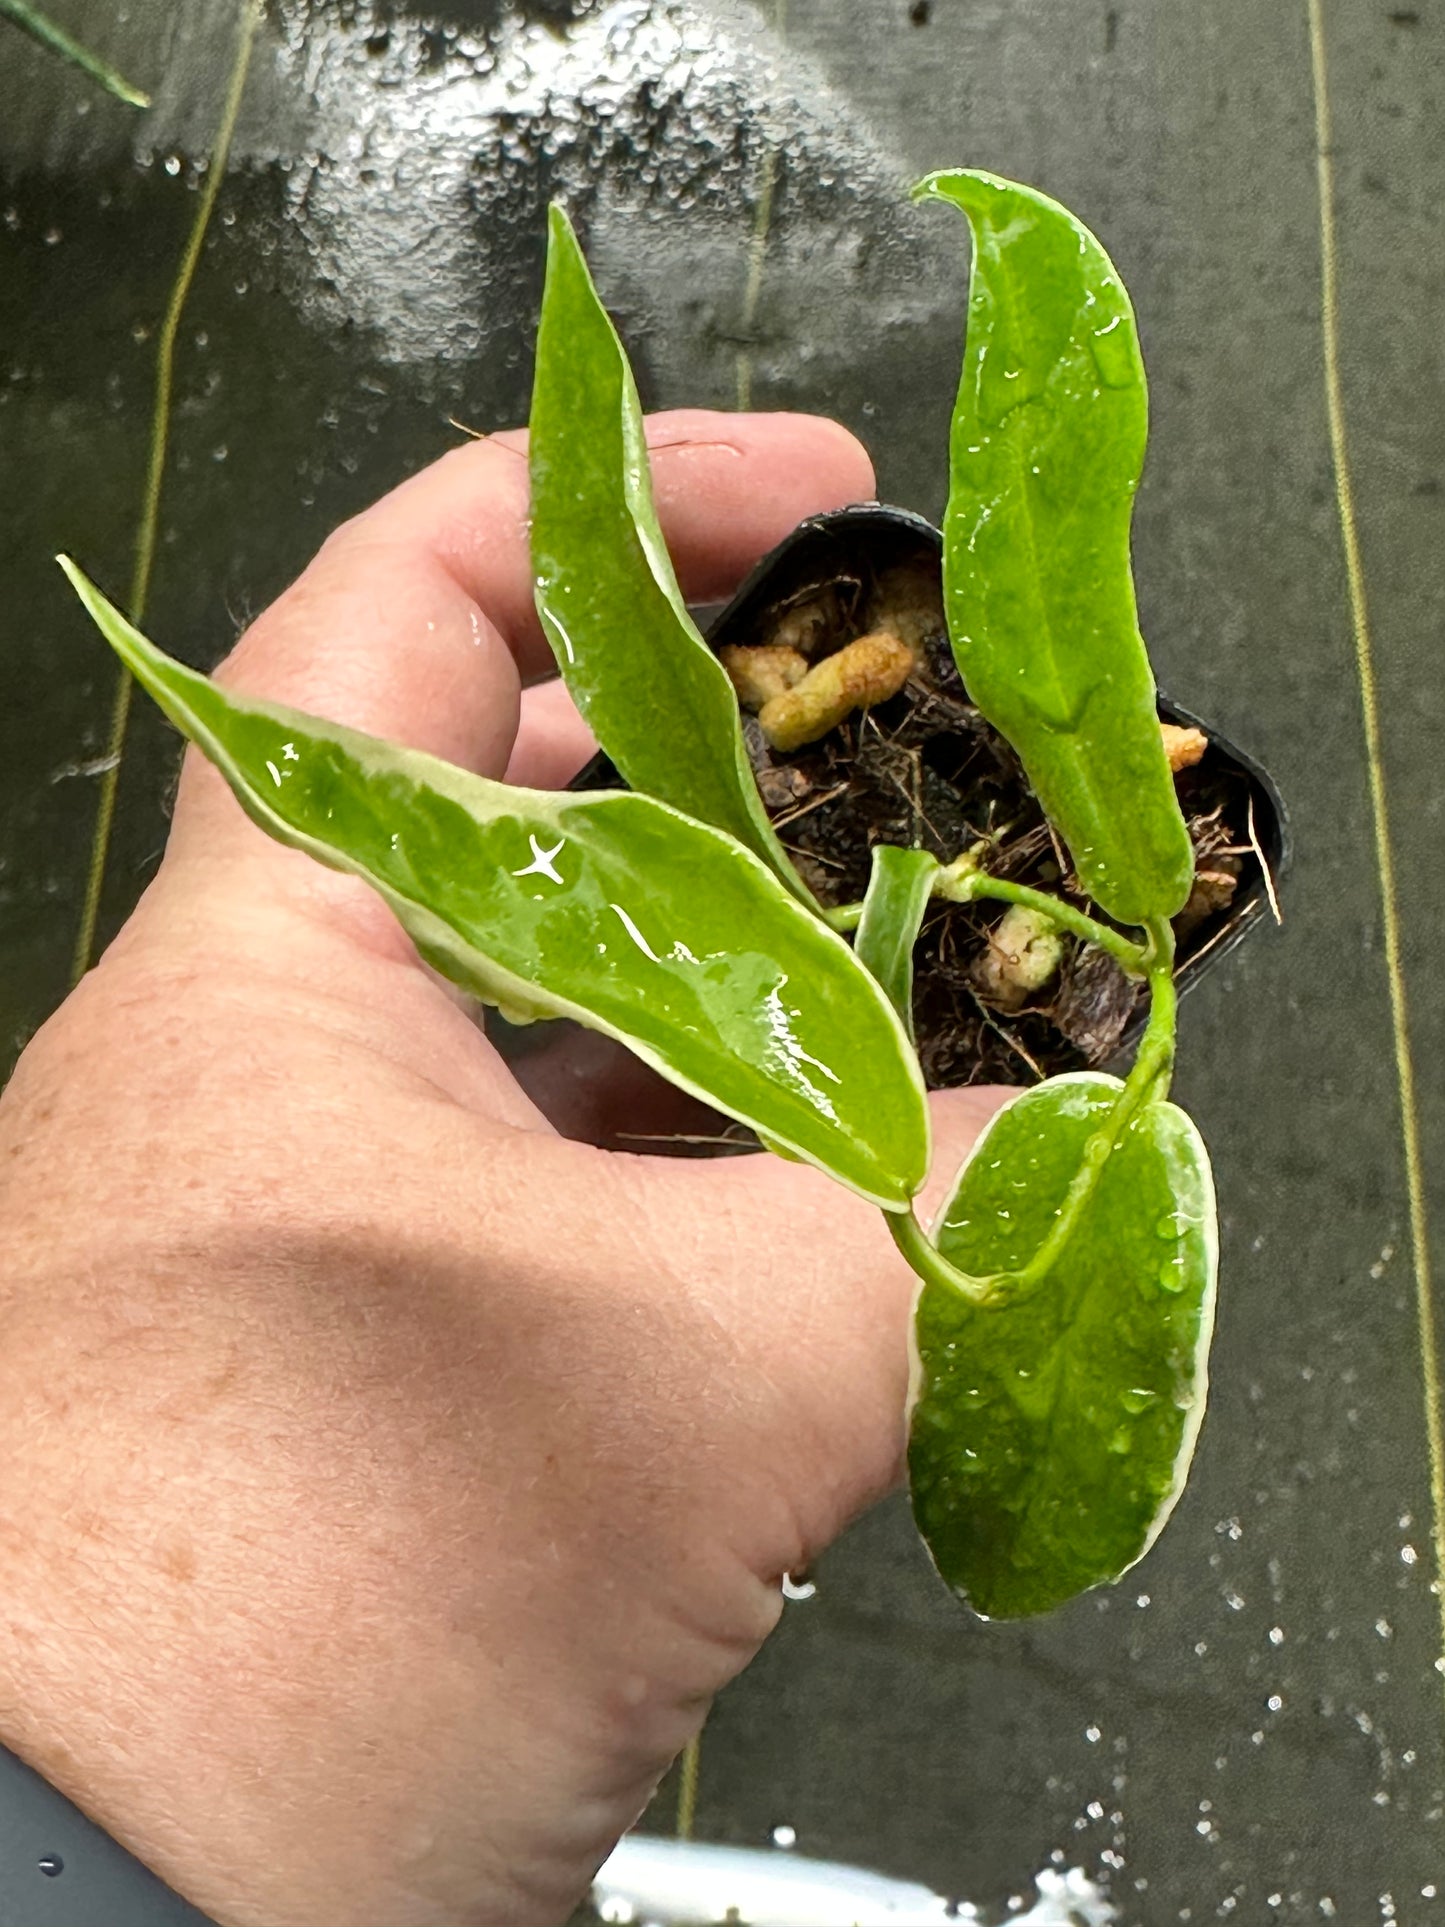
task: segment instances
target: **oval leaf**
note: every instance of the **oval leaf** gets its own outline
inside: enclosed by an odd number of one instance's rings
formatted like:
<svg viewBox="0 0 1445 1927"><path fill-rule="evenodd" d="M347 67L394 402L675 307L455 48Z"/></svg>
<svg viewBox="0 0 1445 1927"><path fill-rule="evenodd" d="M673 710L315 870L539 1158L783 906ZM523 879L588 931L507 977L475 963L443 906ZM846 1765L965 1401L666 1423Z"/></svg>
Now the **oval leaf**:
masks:
<svg viewBox="0 0 1445 1927"><path fill-rule="evenodd" d="M923 1179L928 1159L928 1111L915 1057L886 997L840 937L790 898L767 869L733 840L649 798L629 793L579 795L516 789L299 712L230 695L155 649L73 566L61 560L86 606L118 654L171 719L221 770L250 817L277 839L366 880L384 897L429 963L465 989L518 1015L568 1016L617 1038L664 1075L886 1209L901 1209Z"/></svg>
<svg viewBox="0 0 1445 1927"><path fill-rule="evenodd" d="M1036 191L984 173L961 171L932 175L913 191L960 207L972 225L973 259L965 356L951 432L950 493L945 519L945 603L954 653L971 698L1015 747L1049 817L1065 838L1086 890L1110 915L1132 925L1174 915L1188 897L1194 858L1161 743L1154 683L1138 625L1129 554L1130 520L1147 438L1147 387L1129 297L1102 246L1066 209Z"/></svg>
<svg viewBox="0 0 1445 1927"><path fill-rule="evenodd" d="M547 270L538 339L530 424L531 536L536 605L567 687L599 743L631 787L729 833L762 858L801 901L813 901L773 833L745 752L736 695L729 678L688 615L654 511L640 403L624 349L599 298L565 212L551 208Z"/></svg>
<svg viewBox="0 0 1445 1927"><path fill-rule="evenodd" d="M978 1308L944 1285L925 1286L916 1313L918 1380L910 1428L909 1460L915 1518L944 1579L986 1617L1016 1617L1047 1611L1086 1588L1117 1577L1147 1552L1182 1490L1204 1410L1216 1275L1217 1233L1208 1155L1190 1119L1172 1103L1151 1104L1124 1130L1076 1231L1049 1276L1031 1293L998 1309ZM1084 1146L1123 1088L1113 1077L1079 1074L1051 1080L1023 1094L995 1117L977 1144L938 1226L937 1243L950 1262L975 1276L1016 1269L1036 1251L1078 1167Z"/></svg>

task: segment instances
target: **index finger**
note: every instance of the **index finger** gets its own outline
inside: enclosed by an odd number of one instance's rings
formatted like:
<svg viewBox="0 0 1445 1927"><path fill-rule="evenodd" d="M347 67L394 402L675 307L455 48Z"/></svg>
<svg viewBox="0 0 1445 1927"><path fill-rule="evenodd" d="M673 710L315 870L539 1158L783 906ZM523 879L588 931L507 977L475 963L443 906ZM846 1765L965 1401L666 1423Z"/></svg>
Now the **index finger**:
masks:
<svg viewBox="0 0 1445 1927"><path fill-rule="evenodd" d="M503 775L516 733L521 685L553 666L532 603L525 432L488 437L454 450L335 532L297 582L252 625L218 675L228 686L421 749L494 778ZM799 415L735 415L690 410L652 416L647 424L657 511L685 595L696 601L725 594L753 561L805 516L870 494L872 467L857 440L833 422ZM182 782L168 855L170 867L197 856L214 880L233 864L264 865L270 879L299 875L296 859L265 844L212 770L191 757ZM356 901L354 888L319 879L309 872L305 896Z"/></svg>

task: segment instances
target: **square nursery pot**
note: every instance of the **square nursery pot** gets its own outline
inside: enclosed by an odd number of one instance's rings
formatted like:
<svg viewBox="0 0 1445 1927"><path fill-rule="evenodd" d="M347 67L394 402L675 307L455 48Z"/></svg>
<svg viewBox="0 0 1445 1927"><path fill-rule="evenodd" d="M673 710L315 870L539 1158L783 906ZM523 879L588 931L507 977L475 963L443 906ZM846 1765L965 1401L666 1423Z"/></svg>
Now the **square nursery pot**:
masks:
<svg viewBox="0 0 1445 1927"><path fill-rule="evenodd" d="M754 716L743 718L746 743L770 818L812 889L829 906L862 899L874 841L921 846L945 863L983 840L991 873L1057 893L1100 916L1072 887L1068 865L1011 748L969 702L947 643L941 592L942 537L929 522L905 510L866 504L809 519L759 564L708 629L710 645L790 642L815 661L860 635L887 628L912 644L919 666L898 694L797 751L772 751ZM1114 1066L1142 1029L1146 993L1105 954L1068 937L1060 970L1050 983L1021 1000L988 969L989 938L1005 906L935 902L927 914L916 952L914 1014L920 1059L930 1089L989 1083L1027 1084L1052 1073ZM1196 889L1176 921L1179 990L1186 990L1270 914L1270 896L1289 864L1284 807L1266 771L1189 713L1161 697L1160 720L1203 730L1209 747L1175 782L1196 851ZM617 1149L699 1157L756 1149L753 1134L672 1087L618 1043L564 1020L517 1028L488 1012L488 1030L539 1107L563 1133ZM580 790L624 787L612 763L599 754L571 785Z"/></svg>

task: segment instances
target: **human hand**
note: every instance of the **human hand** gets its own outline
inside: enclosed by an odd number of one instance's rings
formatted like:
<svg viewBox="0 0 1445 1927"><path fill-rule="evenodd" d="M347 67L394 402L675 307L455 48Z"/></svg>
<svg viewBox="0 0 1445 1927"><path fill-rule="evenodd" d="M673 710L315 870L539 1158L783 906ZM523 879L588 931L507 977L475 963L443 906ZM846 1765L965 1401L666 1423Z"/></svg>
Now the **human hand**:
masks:
<svg viewBox="0 0 1445 1927"><path fill-rule="evenodd" d="M190 756L162 869L115 945L28 1049L0 1107L0 1203L10 1256L0 1295L0 1433L7 1610L0 1628L0 1736L198 1906L236 1926L543 1922L564 1917L722 1687L777 1621L781 1573L800 1569L900 1472L911 1278L875 1211L810 1169L765 1157L700 1164L612 1154L558 1136L374 895L262 837L211 769ZM501 435L450 454L333 536L300 581L251 627L221 673L229 684L533 785L566 781L588 751L557 684L521 691L548 663L531 605L523 437ZM812 419L686 413L651 421L658 506L687 593L714 597L803 515L871 492L867 458L843 431ZM980 1091L935 1100L938 1172L945 1179L998 1100Z"/></svg>

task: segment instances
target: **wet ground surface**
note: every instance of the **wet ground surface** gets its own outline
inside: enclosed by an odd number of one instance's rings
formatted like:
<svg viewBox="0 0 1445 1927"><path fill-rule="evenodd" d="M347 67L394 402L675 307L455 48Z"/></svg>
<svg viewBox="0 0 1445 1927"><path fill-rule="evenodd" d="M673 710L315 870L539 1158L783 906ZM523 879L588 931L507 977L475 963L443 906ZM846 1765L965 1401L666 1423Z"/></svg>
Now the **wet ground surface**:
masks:
<svg viewBox="0 0 1445 1927"><path fill-rule="evenodd" d="M1055 1852L1091 1871L1129 1922L1445 1921L1445 1712L1420 1338L1366 755L1324 398L1311 52L1306 1L1201 0L1189 7L1031 0L725 0L414 9L286 1L271 8L179 345L173 451L149 625L165 645L208 665L341 517L453 442L448 415L486 429L524 417L547 197L568 197L652 403L809 407L838 414L874 449L884 497L936 515L960 325L963 252L955 223L905 207L902 186L928 167L965 161L1038 182L1102 233L1134 292L1152 374L1155 428L1135 539L1142 614L1163 686L1270 767L1291 806L1296 850L1282 933L1261 932L1184 1006L1180 1091L1214 1149L1226 1236L1213 1400L1190 1490L1162 1543L1126 1585L1024 1629L974 1624L937 1589L899 1503L880 1508L830 1554L760 1661L720 1704L703 1747L699 1834L759 1846L784 1822L807 1853L863 1863L1001 1911ZM154 341L219 108L234 5L69 2L64 19L156 93L148 116L118 106L0 22L0 1048L7 1059L64 992L83 892L111 691L111 667L48 559L62 545L123 593L142 486ZM1445 1003L1434 953L1445 916L1441 837L1445 474L1442 385L1445 7L1323 0L1336 119L1342 363L1379 681L1428 1206L1445 1227ZM101 927L114 930L161 848L174 747L141 706L125 754Z"/></svg>

